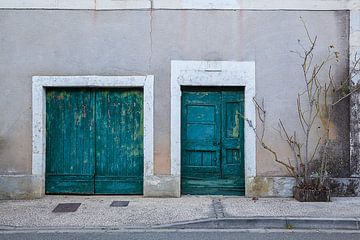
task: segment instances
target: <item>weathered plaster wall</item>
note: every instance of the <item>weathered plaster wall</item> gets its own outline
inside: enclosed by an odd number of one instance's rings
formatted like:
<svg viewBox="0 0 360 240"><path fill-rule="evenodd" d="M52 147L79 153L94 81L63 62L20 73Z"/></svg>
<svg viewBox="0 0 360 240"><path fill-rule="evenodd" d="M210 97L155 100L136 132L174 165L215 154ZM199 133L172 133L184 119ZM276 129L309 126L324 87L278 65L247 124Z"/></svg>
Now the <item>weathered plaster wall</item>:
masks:
<svg viewBox="0 0 360 240"><path fill-rule="evenodd" d="M19 173L31 173L31 75L88 75L92 74L105 75L144 75L149 72L148 65L150 50L150 42L149 37L150 21L149 14L142 12L135 14L131 12L105 13L98 13L87 11L0 11L0 74L1 78L0 85L2 91L0 103L1 114L0 123L0 135L2 139L0 150L0 173L14 172Z"/></svg>
<svg viewBox="0 0 360 240"><path fill-rule="evenodd" d="M256 61L256 87L257 97L265 99L268 112L268 128L275 127L279 117L285 118L288 129L298 129L295 96L303 86L299 58L294 54L289 54L290 50L300 50L297 39L305 41L306 37L302 24L299 20L300 15L307 21L310 32L318 35L319 54L324 55L328 52L326 46L334 43L343 59L336 67L337 76L341 77L346 74L347 66L349 19L349 12L343 11L189 11L166 10L142 11L114 11L104 12L82 11L0 10L0 88L2 92L0 96L0 174L31 174L31 76L36 75L141 75L154 74L155 81L155 175L167 175L170 171L170 60L213 60ZM349 133L348 114L345 110L338 122L336 134L341 141L340 150L343 163L337 176L348 177L349 160L348 151ZM257 162L257 174L264 176L275 176L284 175L284 170L273 162L268 154L258 147ZM286 146L283 142L277 149L282 157L287 155ZM281 141L273 131L268 138L269 142Z"/></svg>

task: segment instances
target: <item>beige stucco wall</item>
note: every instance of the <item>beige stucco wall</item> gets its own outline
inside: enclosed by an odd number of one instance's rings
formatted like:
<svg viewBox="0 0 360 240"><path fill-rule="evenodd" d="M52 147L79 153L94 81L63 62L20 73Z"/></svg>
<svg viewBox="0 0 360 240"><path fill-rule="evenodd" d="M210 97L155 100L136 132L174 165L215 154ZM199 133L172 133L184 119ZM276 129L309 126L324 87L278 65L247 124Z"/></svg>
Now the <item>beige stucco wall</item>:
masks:
<svg viewBox="0 0 360 240"><path fill-rule="evenodd" d="M256 61L256 93L258 99L264 98L268 114L267 125L270 131L267 140L272 143L282 157L286 157L288 153L287 146L272 129L277 126L277 121L280 116L289 128L299 130L296 110L296 95L303 86L300 64L301 60L290 50L300 50L297 40L305 41L306 37L303 26L299 20L300 15L307 22L310 32L318 35L318 53L322 56L327 55L327 45L334 44L341 55L341 61L334 69L339 79L346 74L348 63L347 57L348 53L349 12L345 11L198 11L184 10L120 11L98 12L88 11L14 10L0 10L0 107L0 174L31 174L31 76L36 75L146 75L151 74L155 76L155 154L155 175L168 175L170 171L170 60L213 60ZM345 102L337 120L337 130L335 135L339 138L340 170L337 174L347 178L348 172L349 129L347 103ZM271 156L258 146L257 153L257 174L264 176L273 176L286 175L285 171L271 160Z"/></svg>

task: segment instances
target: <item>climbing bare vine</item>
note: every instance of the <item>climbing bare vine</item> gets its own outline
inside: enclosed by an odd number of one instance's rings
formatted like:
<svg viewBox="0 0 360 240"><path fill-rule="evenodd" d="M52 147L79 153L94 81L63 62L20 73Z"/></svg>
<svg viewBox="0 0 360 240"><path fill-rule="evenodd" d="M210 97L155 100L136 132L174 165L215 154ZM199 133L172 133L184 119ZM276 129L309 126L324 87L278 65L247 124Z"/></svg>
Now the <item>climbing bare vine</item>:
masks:
<svg viewBox="0 0 360 240"><path fill-rule="evenodd" d="M270 144L265 141L265 134L267 129L266 122L266 112L264 100L253 99L257 114L258 120L258 126L255 126L251 120L245 118L245 120L255 133L256 137L262 148L269 152L275 162L281 165L288 171L290 175L296 178L300 187L312 189L321 189L326 188L327 170L330 146L330 137L331 125L334 119L334 109L336 105L356 92L360 90L360 85L356 84L351 88L351 80L360 74L360 57L355 55L350 73L347 78L341 81L334 81L333 65L340 61L340 54L335 50L335 46L331 45L327 47L327 55L321 61L315 61L315 55L314 51L317 46L317 36L312 36L309 32L304 20L300 18L305 30L307 40L304 45L299 39L298 43L303 51L292 51L302 59L301 66L304 84L304 90L297 94L296 100L298 120L301 127L300 131L286 129L286 123L281 119L278 120L278 125L277 132L287 144L292 154L285 159L280 159L278 154ZM310 169L310 165L314 160L319 161L318 167L314 169ZM313 143L313 136L316 135L315 146Z"/></svg>

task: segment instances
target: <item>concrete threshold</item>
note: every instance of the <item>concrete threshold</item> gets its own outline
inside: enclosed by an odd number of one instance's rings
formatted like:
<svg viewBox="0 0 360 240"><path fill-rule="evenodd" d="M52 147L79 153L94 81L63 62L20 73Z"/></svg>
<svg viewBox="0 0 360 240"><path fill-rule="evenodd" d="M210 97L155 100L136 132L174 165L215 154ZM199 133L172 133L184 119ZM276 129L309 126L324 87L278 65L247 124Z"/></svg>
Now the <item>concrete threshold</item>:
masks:
<svg viewBox="0 0 360 240"><path fill-rule="evenodd" d="M316 229L323 230L321 229L342 230L360 230L360 218L320 218L298 217L234 217L232 218L215 218L205 219L162 225L155 226L152 228L165 229L285 229L289 230L294 229Z"/></svg>

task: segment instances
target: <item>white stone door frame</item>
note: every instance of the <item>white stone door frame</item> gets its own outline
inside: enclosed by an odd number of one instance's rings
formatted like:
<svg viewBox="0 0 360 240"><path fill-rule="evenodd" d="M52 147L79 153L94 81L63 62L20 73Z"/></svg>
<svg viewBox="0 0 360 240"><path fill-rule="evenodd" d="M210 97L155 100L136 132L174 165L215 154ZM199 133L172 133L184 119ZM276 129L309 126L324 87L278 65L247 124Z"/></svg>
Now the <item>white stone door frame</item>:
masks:
<svg viewBox="0 0 360 240"><path fill-rule="evenodd" d="M154 91L154 76L150 75L146 76L34 76L32 79L32 175L40 178L42 183L40 187L41 195L45 195L46 143L46 88L51 87L73 87L96 88L126 88L139 87L143 89L144 97L144 169L144 192L145 194L146 179L154 175L153 162L153 155L154 143L153 138L154 134L153 129L153 113Z"/></svg>
<svg viewBox="0 0 360 240"><path fill-rule="evenodd" d="M245 88L245 117L255 125L256 115L256 111L253 99L255 96L255 62L218 61L172 61L171 64L171 175L180 180L181 178L181 86L233 86ZM256 136L249 124L245 123L245 140L244 144L245 164L245 186L247 186L250 179L256 176ZM180 194L180 181L177 188ZM246 194L248 195L245 187Z"/></svg>

